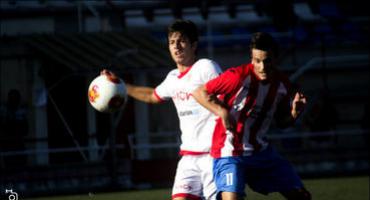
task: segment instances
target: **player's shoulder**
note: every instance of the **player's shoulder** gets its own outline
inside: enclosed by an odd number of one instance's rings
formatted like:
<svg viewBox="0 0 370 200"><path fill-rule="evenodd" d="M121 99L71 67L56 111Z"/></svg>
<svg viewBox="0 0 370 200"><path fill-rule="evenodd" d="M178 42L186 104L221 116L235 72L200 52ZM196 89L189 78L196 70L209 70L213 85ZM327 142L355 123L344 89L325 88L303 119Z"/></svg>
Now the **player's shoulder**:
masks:
<svg viewBox="0 0 370 200"><path fill-rule="evenodd" d="M202 58L195 62L192 67L191 73L196 74L220 74L222 71L219 65L214 61L210 59L204 58Z"/></svg>
<svg viewBox="0 0 370 200"><path fill-rule="evenodd" d="M291 85L291 82L287 74L282 73L284 72L278 71L277 71L276 75L277 74L276 78L285 85Z"/></svg>
<svg viewBox="0 0 370 200"><path fill-rule="evenodd" d="M202 58L198 59L195 63L196 65L205 64L212 64L216 63L216 62L210 59L206 58Z"/></svg>
<svg viewBox="0 0 370 200"><path fill-rule="evenodd" d="M170 70L166 76L165 80L166 82L176 80L180 73L178 69L176 68L177 69L172 69L171 72Z"/></svg>
<svg viewBox="0 0 370 200"><path fill-rule="evenodd" d="M202 58L198 60L194 63L193 67L197 68L198 67L219 67L218 63L210 59L206 58Z"/></svg>
<svg viewBox="0 0 370 200"><path fill-rule="evenodd" d="M253 66L252 64L246 63L247 64L242 64L238 66L231 67L226 70L226 72L231 74L238 75L243 75L249 73L250 73Z"/></svg>
<svg viewBox="0 0 370 200"><path fill-rule="evenodd" d="M293 85L289 78L287 74L281 73L283 72L278 71L276 76L277 80L281 83L280 86L280 90L289 91L292 89Z"/></svg>
<svg viewBox="0 0 370 200"><path fill-rule="evenodd" d="M179 71L176 67L176 69L172 69L167 75L167 77L177 77L179 75Z"/></svg>

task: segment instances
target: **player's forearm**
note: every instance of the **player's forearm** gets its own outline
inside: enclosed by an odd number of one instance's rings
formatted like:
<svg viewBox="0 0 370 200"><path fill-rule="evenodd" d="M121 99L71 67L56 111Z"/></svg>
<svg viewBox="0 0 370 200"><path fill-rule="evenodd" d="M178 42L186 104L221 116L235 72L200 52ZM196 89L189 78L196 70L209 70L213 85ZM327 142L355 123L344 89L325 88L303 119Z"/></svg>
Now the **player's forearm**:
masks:
<svg viewBox="0 0 370 200"><path fill-rule="evenodd" d="M300 114L301 113L295 110L292 110L291 112L291 116L290 116L293 120L297 119Z"/></svg>
<svg viewBox="0 0 370 200"><path fill-rule="evenodd" d="M214 98L210 95L208 93L205 87L206 86L199 86L192 94L194 98L195 98L197 102L210 111L216 115L221 117L225 115L225 111L227 114L227 110Z"/></svg>
<svg viewBox="0 0 370 200"><path fill-rule="evenodd" d="M149 87L137 86L129 84L126 84L127 92L128 95L137 100L147 103L158 103L154 101L153 100L152 95L154 91L154 88Z"/></svg>

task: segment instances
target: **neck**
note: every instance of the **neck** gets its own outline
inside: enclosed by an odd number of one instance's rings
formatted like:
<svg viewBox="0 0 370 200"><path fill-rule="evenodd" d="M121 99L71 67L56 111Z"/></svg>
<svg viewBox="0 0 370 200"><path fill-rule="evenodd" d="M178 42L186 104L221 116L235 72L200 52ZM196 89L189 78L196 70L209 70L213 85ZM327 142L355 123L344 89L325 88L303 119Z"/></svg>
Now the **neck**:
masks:
<svg viewBox="0 0 370 200"><path fill-rule="evenodd" d="M181 65L177 65L177 67L180 73L186 71L190 66Z"/></svg>
<svg viewBox="0 0 370 200"><path fill-rule="evenodd" d="M190 59L192 60L188 62L183 64L179 64L178 62L177 67L179 71L179 72L183 72L193 65L195 62L195 58L192 58L194 59Z"/></svg>

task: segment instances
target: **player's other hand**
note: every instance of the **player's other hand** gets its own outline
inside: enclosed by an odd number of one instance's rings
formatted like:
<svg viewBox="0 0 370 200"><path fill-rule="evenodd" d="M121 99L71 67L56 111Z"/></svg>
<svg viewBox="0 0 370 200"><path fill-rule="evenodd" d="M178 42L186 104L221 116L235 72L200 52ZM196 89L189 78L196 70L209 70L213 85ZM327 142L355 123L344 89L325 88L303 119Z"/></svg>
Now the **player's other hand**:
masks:
<svg viewBox="0 0 370 200"><path fill-rule="evenodd" d="M292 113L291 113L293 118L297 118L303 111L305 107L307 100L307 99L303 93L299 92L297 92L294 97L292 105Z"/></svg>
<svg viewBox="0 0 370 200"><path fill-rule="evenodd" d="M121 81L119 77L114 73L111 71L107 69L104 69L100 71L100 75L104 75L108 77L108 79L115 83L119 83Z"/></svg>
<svg viewBox="0 0 370 200"><path fill-rule="evenodd" d="M120 82L120 80L118 76L116 74L109 70L105 69L101 70L100 74L103 75L107 76L108 78L109 79L114 82Z"/></svg>
<svg viewBox="0 0 370 200"><path fill-rule="evenodd" d="M116 78L117 77L116 74L111 71L107 69L102 69L104 70L101 70L100 74L103 75L105 75L109 77Z"/></svg>
<svg viewBox="0 0 370 200"><path fill-rule="evenodd" d="M236 131L235 130L236 123L234 119L230 114L229 116L229 113L227 109L223 109L223 112L221 112L220 117L224 126L226 130L228 130L232 132Z"/></svg>

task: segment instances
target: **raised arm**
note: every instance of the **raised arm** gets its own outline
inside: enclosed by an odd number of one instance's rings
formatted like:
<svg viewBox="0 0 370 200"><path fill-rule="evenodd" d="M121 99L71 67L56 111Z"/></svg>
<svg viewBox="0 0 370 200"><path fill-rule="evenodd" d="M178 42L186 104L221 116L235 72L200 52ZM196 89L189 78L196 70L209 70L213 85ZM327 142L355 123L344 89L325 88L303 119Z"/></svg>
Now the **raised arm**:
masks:
<svg viewBox="0 0 370 200"><path fill-rule="evenodd" d="M162 101L157 97L156 97L154 92L154 88L141 86L132 85L132 84L125 83L127 90L127 94L135 99L146 103L150 103L155 104L155 103L159 103ZM101 74L103 74L107 76L112 79L118 79L117 75L112 72L108 70L105 69L101 71Z"/></svg>

